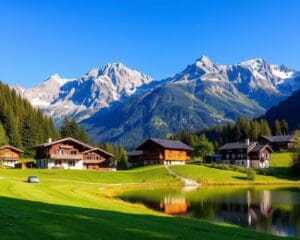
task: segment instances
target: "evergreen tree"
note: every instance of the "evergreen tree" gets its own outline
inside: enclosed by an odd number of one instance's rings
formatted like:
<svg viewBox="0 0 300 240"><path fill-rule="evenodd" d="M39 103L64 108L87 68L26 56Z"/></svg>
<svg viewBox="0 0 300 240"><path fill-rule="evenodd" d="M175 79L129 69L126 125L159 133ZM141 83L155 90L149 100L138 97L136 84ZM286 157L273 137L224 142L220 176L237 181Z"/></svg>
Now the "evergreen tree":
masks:
<svg viewBox="0 0 300 240"><path fill-rule="evenodd" d="M87 133L84 127L80 126L79 127L75 120L75 119L70 120L66 118L65 118L61 126L60 130L60 134L62 138L69 137L71 137L83 142L88 143L89 143L89 138Z"/></svg>
<svg viewBox="0 0 300 240"><path fill-rule="evenodd" d="M8 144L8 138L6 134L5 129L3 127L1 123L0 124L0 146L7 144Z"/></svg>
<svg viewBox="0 0 300 240"><path fill-rule="evenodd" d="M283 120L280 121L281 132L283 135L287 135L288 133L288 125L287 121Z"/></svg>
<svg viewBox="0 0 300 240"><path fill-rule="evenodd" d="M271 132L268 122L264 119L261 119L260 122L260 129L261 135L270 136L272 135Z"/></svg>
<svg viewBox="0 0 300 240"><path fill-rule="evenodd" d="M273 134L277 136L282 135L282 130L280 122L277 120L275 120L274 125Z"/></svg>
<svg viewBox="0 0 300 240"><path fill-rule="evenodd" d="M128 160L127 153L123 145L117 144L105 143L99 146L106 151L113 154L116 162L117 162L117 167L120 169L126 169L128 166Z"/></svg>
<svg viewBox="0 0 300 240"><path fill-rule="evenodd" d="M28 101L17 95L15 91L10 89L7 85L0 83L0 121L5 131L6 135L8 139L8 143L14 146L25 150L25 154L29 152L28 149L37 144L44 142L48 137L57 138L57 132L54 127L53 123L51 119L45 116L38 110L34 109Z"/></svg>

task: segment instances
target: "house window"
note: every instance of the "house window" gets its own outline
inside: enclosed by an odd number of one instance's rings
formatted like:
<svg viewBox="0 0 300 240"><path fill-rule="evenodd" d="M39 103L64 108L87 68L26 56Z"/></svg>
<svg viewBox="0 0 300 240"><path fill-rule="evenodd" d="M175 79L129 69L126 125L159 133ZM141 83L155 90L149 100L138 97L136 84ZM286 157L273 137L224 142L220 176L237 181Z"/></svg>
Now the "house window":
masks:
<svg viewBox="0 0 300 240"><path fill-rule="evenodd" d="M226 154L226 159L229 159L229 154Z"/></svg>
<svg viewBox="0 0 300 240"><path fill-rule="evenodd" d="M235 154L232 154L232 159L235 159Z"/></svg>
<svg viewBox="0 0 300 240"><path fill-rule="evenodd" d="M57 150L57 155L63 155L64 153L64 151L60 149L61 150Z"/></svg>
<svg viewBox="0 0 300 240"><path fill-rule="evenodd" d="M77 155L77 151L71 151L71 155Z"/></svg>
<svg viewBox="0 0 300 240"><path fill-rule="evenodd" d="M75 161L69 161L68 164L69 167L74 167L75 165Z"/></svg>
<svg viewBox="0 0 300 240"><path fill-rule="evenodd" d="M56 165L61 165L62 163L62 161L60 160L55 160L55 165L58 166Z"/></svg>

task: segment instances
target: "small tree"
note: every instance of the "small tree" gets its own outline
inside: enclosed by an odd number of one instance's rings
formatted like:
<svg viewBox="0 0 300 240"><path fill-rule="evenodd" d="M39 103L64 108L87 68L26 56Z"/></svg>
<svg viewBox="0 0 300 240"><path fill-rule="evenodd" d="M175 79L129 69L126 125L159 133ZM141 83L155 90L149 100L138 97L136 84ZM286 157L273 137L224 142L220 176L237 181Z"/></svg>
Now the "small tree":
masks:
<svg viewBox="0 0 300 240"><path fill-rule="evenodd" d="M295 133L295 137L296 143L295 148L293 150L293 161L292 170L295 175L300 176L300 130L297 130Z"/></svg>
<svg viewBox="0 0 300 240"><path fill-rule="evenodd" d="M246 173L247 175L247 179L251 181L254 181L256 177L256 171L250 168L248 168Z"/></svg>
<svg viewBox="0 0 300 240"><path fill-rule="evenodd" d="M213 152L214 147L212 143L206 138L205 134L201 134L201 135L196 145L192 147L194 147L193 155L194 154L196 156L200 156L201 160L201 162L204 158L205 157Z"/></svg>

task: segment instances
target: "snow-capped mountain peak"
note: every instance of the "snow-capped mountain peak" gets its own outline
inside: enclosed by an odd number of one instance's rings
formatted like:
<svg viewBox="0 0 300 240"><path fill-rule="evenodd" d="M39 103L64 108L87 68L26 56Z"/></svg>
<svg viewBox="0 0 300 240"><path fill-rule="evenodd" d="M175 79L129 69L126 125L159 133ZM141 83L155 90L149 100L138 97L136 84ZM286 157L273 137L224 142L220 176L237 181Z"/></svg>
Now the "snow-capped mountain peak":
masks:
<svg viewBox="0 0 300 240"><path fill-rule="evenodd" d="M208 67L213 65L212 61L206 56L204 55L202 56L198 59L197 59L195 64L196 66L201 68L202 67Z"/></svg>
<svg viewBox="0 0 300 240"><path fill-rule="evenodd" d="M183 71L172 77L159 81L154 81L148 76L136 70L131 69L120 63L110 63L98 68L93 68L81 77L77 79L65 79L56 74L51 76L35 88L28 89L24 89L18 86L14 87L17 92L26 98L35 106L39 108L54 119L58 125L64 117L73 117L80 121L89 118L102 109L107 108L112 108L116 104L121 104L126 101L130 96L140 94L145 92L150 93L152 89L165 84L172 85L192 89L197 93L199 97L209 93L215 101L220 98L235 102L242 102L247 105L247 101L252 102L254 101L259 104L258 109L268 108L291 94L291 93L300 88L300 73L290 69L282 65L272 65L260 58L251 59L234 65L223 65L215 64L206 56L202 56L192 64L187 66ZM205 101L211 101L206 96Z"/></svg>
<svg viewBox="0 0 300 240"><path fill-rule="evenodd" d="M93 68L77 80L75 79L65 79L56 74L52 75L35 88L27 89L23 89L20 87L15 87L15 89L18 93L26 98L35 106L39 108L51 116L58 124L65 116L74 117L79 121L89 117L102 108L108 107L115 102L119 101L135 93L138 88L140 93L142 86L151 82L152 78L137 71L127 68L123 63L111 63L99 68Z"/></svg>

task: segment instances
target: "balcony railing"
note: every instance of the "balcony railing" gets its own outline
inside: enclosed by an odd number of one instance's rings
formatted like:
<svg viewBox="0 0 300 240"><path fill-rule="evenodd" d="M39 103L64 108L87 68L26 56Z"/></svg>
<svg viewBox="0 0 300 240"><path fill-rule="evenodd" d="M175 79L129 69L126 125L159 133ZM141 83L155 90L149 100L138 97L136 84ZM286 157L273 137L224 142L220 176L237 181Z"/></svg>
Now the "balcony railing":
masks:
<svg viewBox="0 0 300 240"><path fill-rule="evenodd" d="M17 161L20 159L17 157L1 157L0 155L0 162L1 160L5 161L8 160Z"/></svg>
<svg viewBox="0 0 300 240"><path fill-rule="evenodd" d="M81 154L74 155L68 154L50 154L50 159L59 160L81 160L83 159L83 155Z"/></svg>

